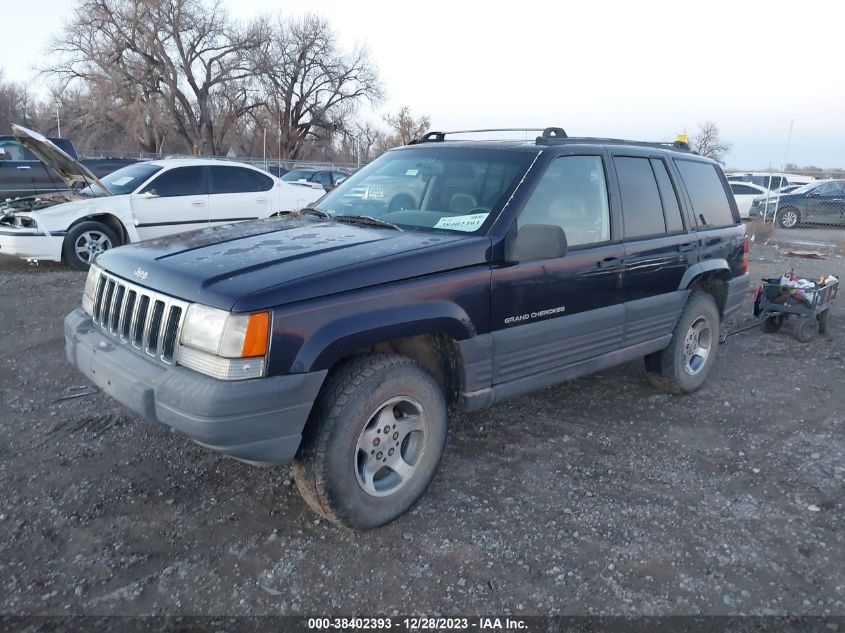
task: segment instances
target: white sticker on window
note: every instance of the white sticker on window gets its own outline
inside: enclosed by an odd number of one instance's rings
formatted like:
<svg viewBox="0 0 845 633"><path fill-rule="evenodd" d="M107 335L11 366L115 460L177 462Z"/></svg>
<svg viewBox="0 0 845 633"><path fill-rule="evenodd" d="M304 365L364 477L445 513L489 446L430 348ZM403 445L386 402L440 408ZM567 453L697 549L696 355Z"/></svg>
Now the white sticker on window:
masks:
<svg viewBox="0 0 845 633"><path fill-rule="evenodd" d="M408 176L417 176L419 172L419 170L415 169L410 169L406 171L405 175Z"/></svg>
<svg viewBox="0 0 845 633"><path fill-rule="evenodd" d="M434 226L433 228L471 232L477 230L483 223L490 213L480 213L476 214L445 217L441 218Z"/></svg>
<svg viewBox="0 0 845 633"><path fill-rule="evenodd" d="M122 186L127 184L134 180L134 177L129 176L125 176L117 179L111 183L117 186Z"/></svg>

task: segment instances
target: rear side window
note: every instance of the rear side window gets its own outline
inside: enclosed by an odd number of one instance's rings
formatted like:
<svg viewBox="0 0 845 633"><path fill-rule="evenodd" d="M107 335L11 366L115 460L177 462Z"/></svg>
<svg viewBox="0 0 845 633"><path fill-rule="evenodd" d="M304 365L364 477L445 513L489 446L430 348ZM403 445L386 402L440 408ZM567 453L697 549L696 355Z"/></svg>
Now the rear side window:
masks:
<svg viewBox="0 0 845 633"><path fill-rule="evenodd" d="M676 159L676 163L689 196L695 217L702 226L709 228L729 226L736 223L732 213L725 190L719 177L716 166L708 163L680 159Z"/></svg>
<svg viewBox="0 0 845 633"><path fill-rule="evenodd" d="M161 197L174 197L194 195L207 195L207 188L204 175L204 168L199 166L177 168L166 171L147 185L141 193L149 192Z"/></svg>
<svg viewBox="0 0 845 633"><path fill-rule="evenodd" d="M660 196L654 174L648 158L630 157L615 157L614 161L621 191L625 238L634 238L662 234L666 232Z"/></svg>
<svg viewBox="0 0 845 633"><path fill-rule="evenodd" d="M240 167L222 166L211 166L210 170L211 174L211 194L218 194L254 192L266 191L272 188L273 184L272 179L256 171Z"/></svg>
<svg viewBox="0 0 845 633"><path fill-rule="evenodd" d="M663 160L652 159L651 162L658 185L662 202L667 231L671 233L685 230L676 190L671 180L666 166Z"/></svg>

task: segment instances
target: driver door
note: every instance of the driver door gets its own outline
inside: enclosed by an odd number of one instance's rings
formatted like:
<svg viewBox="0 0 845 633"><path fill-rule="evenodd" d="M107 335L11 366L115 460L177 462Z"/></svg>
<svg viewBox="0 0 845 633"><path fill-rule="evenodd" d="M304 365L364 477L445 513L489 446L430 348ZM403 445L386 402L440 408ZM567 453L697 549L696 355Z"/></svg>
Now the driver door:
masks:
<svg viewBox="0 0 845 633"><path fill-rule="evenodd" d="M187 166L170 169L159 175L139 192L132 195L131 204L136 227L140 238L145 240L180 232L209 226L210 220L207 169L202 166Z"/></svg>
<svg viewBox="0 0 845 633"><path fill-rule="evenodd" d="M625 313L621 292L624 246L611 240L610 210L604 155L586 155L559 156L550 163L521 212L512 231L518 243L522 229L537 236L558 234L566 239L565 255L539 258L528 249L508 257L509 261L493 268L492 275L493 383L531 383L534 387L557 382L553 377L560 371L598 356L616 351L621 344Z"/></svg>

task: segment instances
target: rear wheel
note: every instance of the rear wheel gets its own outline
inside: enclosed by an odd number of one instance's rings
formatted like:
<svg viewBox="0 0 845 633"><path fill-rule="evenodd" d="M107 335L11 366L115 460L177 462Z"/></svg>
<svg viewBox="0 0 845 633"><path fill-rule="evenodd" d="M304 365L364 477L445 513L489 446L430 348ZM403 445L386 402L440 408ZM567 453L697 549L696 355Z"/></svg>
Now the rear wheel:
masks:
<svg viewBox="0 0 845 633"><path fill-rule="evenodd" d="M826 335L830 333L831 309L829 306L828 308L821 312L818 318L819 326L819 333Z"/></svg>
<svg viewBox="0 0 845 633"><path fill-rule="evenodd" d="M86 221L75 225L67 232L63 245L63 258L66 263L77 270L87 270L99 255L107 250L122 245L113 229L104 224L94 221Z"/></svg>
<svg viewBox="0 0 845 633"><path fill-rule="evenodd" d="M797 320L794 333L796 338L803 343L808 343L814 340L820 329L819 321L813 316L809 316L807 317L801 317Z"/></svg>
<svg viewBox="0 0 845 633"><path fill-rule="evenodd" d="M712 296L702 292L693 292L690 297L675 327L670 344L665 350L645 356L645 365L648 379L654 386L674 394L692 393L701 386L709 373L716 356L719 338L719 314L717 306Z"/></svg>
<svg viewBox="0 0 845 633"><path fill-rule="evenodd" d="M800 215L798 210L792 207L787 207L778 211L777 216L777 222L782 228L791 229L796 228L800 221Z"/></svg>
<svg viewBox="0 0 845 633"><path fill-rule="evenodd" d="M360 530L374 528L394 520L406 512L424 493L435 473L445 444L447 428L447 410L444 394L436 381L420 364L410 358L387 354L372 354L359 357L345 364L331 375L316 402L293 466L293 474L304 500L320 515L337 524Z"/></svg>

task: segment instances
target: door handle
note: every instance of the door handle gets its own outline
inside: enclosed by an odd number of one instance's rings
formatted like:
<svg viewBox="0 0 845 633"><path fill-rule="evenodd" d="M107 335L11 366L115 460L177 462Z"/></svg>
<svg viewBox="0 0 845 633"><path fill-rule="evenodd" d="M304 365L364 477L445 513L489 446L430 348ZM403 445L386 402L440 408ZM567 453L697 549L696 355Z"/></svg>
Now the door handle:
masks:
<svg viewBox="0 0 845 633"><path fill-rule="evenodd" d="M689 252L695 250L695 249L697 245L694 241L690 243L686 243L680 244L677 249L681 252Z"/></svg>
<svg viewBox="0 0 845 633"><path fill-rule="evenodd" d="M599 268L611 268L622 264L622 258L616 257L608 257L596 263Z"/></svg>
<svg viewBox="0 0 845 633"><path fill-rule="evenodd" d="M194 206L203 206L204 204L204 202L200 200L196 200L191 203Z"/></svg>
<svg viewBox="0 0 845 633"><path fill-rule="evenodd" d="M31 168L31 166L17 166L17 169L20 170L30 170Z"/></svg>
<svg viewBox="0 0 845 633"><path fill-rule="evenodd" d="M261 197L256 199L256 202L260 203L264 203L267 202L267 198L265 197Z"/></svg>

